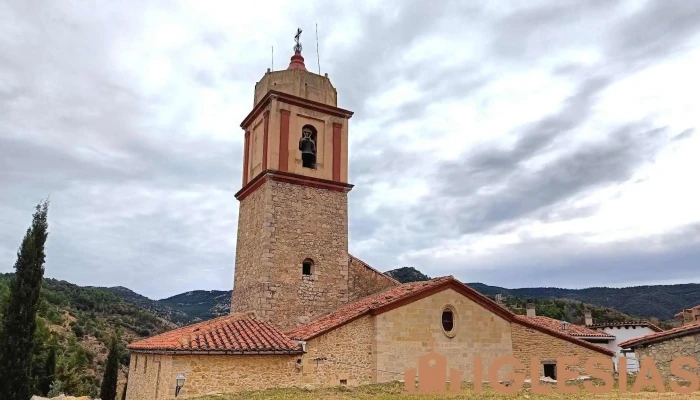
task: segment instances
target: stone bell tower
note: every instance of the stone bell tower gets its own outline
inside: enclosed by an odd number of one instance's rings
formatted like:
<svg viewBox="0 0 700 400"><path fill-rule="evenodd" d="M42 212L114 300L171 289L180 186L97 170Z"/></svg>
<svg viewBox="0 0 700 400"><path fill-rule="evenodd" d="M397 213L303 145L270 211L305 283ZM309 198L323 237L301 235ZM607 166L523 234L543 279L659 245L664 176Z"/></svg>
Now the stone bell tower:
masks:
<svg viewBox="0 0 700 400"><path fill-rule="evenodd" d="M327 75L323 76L307 71L301 52L298 29L294 54L286 70L267 72L255 86L253 108L241 124L245 137L244 146L242 188L235 194L240 203L233 293L231 300L231 312L254 311L261 317L284 329L304 323L311 317L329 312L348 302L348 229L347 194L353 186L348 183L348 123L353 113L337 107L337 94Z"/></svg>

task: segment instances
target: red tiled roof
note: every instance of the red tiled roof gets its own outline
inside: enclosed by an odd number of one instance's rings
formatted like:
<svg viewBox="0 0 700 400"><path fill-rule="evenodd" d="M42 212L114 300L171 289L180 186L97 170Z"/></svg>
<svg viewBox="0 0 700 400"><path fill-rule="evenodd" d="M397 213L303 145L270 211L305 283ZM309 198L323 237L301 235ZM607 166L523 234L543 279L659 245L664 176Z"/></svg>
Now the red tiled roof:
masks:
<svg viewBox="0 0 700 400"><path fill-rule="evenodd" d="M539 331L610 356L614 356L615 352L600 346L593 344L542 325L520 318L508 310L482 294L455 279L451 276L446 276L428 281L403 284L364 298L344 306L335 311L317 318L304 325L290 329L284 332L290 338L300 340L310 340L366 315L377 315L449 288L454 290L509 322L514 322L524 326L530 327Z"/></svg>
<svg viewBox="0 0 700 400"><path fill-rule="evenodd" d="M358 258L350 254L348 254L349 258L349 261L355 260L370 270L382 276L397 285L401 285L401 282L400 282L394 278L379 271L375 269L365 262Z"/></svg>
<svg viewBox="0 0 700 400"><path fill-rule="evenodd" d="M290 339L269 323L257 319L252 315L240 313L221 317L177 329L139 341L129 344L128 348L133 351L181 352L186 353L205 352L235 354L292 354L303 353L300 345Z"/></svg>
<svg viewBox="0 0 700 400"><path fill-rule="evenodd" d="M544 316L540 316L530 317L521 315L517 315L516 318L530 322L561 333L580 338L591 338L614 339L615 336L588 328L584 326L568 323ZM567 328L564 330L564 323Z"/></svg>
<svg viewBox="0 0 700 400"><path fill-rule="evenodd" d="M663 341L674 338L700 333L700 321L694 323L664 331L659 332L628 340L619 344L618 346L624 348L629 348L661 341Z"/></svg>
<svg viewBox="0 0 700 400"><path fill-rule="evenodd" d="M627 321L623 322L598 323L592 324L587 326L590 328L595 328L618 327L627 327L638 326L647 327L657 332L662 332L663 330L659 327L655 325L648 321Z"/></svg>

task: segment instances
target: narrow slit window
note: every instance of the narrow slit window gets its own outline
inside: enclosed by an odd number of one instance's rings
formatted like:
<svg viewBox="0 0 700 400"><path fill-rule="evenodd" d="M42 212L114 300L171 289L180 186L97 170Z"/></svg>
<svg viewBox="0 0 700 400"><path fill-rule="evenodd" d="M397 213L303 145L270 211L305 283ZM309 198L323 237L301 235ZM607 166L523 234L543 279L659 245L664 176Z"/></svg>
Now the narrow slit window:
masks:
<svg viewBox="0 0 700 400"><path fill-rule="evenodd" d="M313 262L311 259L307 259L303 261L302 266L302 274L305 276L311 276L313 272Z"/></svg>

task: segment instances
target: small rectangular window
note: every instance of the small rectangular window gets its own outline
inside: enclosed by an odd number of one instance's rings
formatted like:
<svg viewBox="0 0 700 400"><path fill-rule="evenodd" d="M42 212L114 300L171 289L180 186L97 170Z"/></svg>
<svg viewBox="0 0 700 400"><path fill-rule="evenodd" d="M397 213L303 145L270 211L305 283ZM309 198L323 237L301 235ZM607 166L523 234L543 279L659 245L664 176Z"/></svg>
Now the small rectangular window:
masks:
<svg viewBox="0 0 700 400"><path fill-rule="evenodd" d="M347 379L341 379L340 381L340 385L346 386L347 384Z"/></svg>
<svg viewBox="0 0 700 400"><path fill-rule="evenodd" d="M549 364L544 364L544 376L556 380L556 364L554 363L547 363Z"/></svg>
<svg viewBox="0 0 700 400"><path fill-rule="evenodd" d="M312 273L312 263L308 261L304 261L302 267L302 271L303 275L310 276Z"/></svg>

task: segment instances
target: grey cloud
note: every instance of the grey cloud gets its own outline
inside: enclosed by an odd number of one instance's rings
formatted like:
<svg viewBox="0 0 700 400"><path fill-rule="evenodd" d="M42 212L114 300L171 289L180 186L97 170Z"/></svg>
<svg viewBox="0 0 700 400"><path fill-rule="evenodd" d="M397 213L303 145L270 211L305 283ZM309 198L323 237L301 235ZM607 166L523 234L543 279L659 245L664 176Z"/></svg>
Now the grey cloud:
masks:
<svg viewBox="0 0 700 400"><path fill-rule="evenodd" d="M655 0L647 2L648 4L616 26L611 37L611 44L609 48L609 56L613 59L622 58L632 65L645 66L660 58L668 56L683 48L690 40L700 34L700 7L699 3L680 0Z"/></svg>
<svg viewBox="0 0 700 400"><path fill-rule="evenodd" d="M449 195L467 195L472 194L480 188L503 180L512 174L526 161L537 155L545 152L558 141L560 146L566 147L566 137L575 129L581 126L589 117L591 106L595 100L595 95L605 88L609 82L606 78L591 78L581 84L578 91L566 101L558 112L522 129L515 144L510 149L503 149L488 147L477 147L465 155L461 162L446 163L438 169L445 179L436 181L440 192Z"/></svg>
<svg viewBox="0 0 700 400"><path fill-rule="evenodd" d="M501 172L497 170L489 176L491 180L496 179L492 184L501 188L486 194L477 193L480 188L466 183L467 192L459 191L463 181L469 180L469 175L444 177L440 183L444 189L438 191L438 196L455 197L459 199L457 207L441 211L438 207L430 209L437 214L454 213L461 234L487 229L501 223L527 217L583 192L603 185L626 181L637 168L644 163L652 161L656 153L662 146L658 129L651 129L637 125L629 125L610 133L606 141L582 146L538 170L528 170L521 168L514 171Z"/></svg>
<svg viewBox="0 0 700 400"><path fill-rule="evenodd" d="M604 141L569 149L569 137L590 119L598 94L616 80L633 72L629 61L657 62L681 48L694 36L697 14L691 3L653 3L627 18L608 2L554 2L512 11L508 3L500 5L462 1L430 3L416 1L364 10L356 5L324 2L288 11L290 33L273 39L277 69L285 67L291 52L291 35L298 22L306 23L304 45L309 70L315 64L312 22L320 21L322 66L338 89L339 106L356 111L351 124L351 182L357 185L350 195L350 249L379 269L389 269L415 260L407 256L411 251L431 248L463 235L511 232L526 220L567 220L595 213L595 206L578 210L571 206L572 199L590 189L626 180L638 166L653 158L662 143L646 125L607 126L610 133ZM255 34L238 38L215 26L204 26L191 37L193 46L215 50L221 64L208 64L190 58L187 49L175 49L166 57L175 72L157 93L148 92L138 77L120 69L120 51L149 33L143 2L80 9L71 4L11 1L0 22L7 30L0 39L0 218L0 270L8 271L34 203L48 194L52 195L48 275L82 284L127 286L154 298L193 289L229 289L233 274L237 207L233 194L240 186L241 160L240 119L250 110L253 87L269 65L269 47L262 48ZM535 66L545 68L578 84L571 98L557 111L513 132L518 137L513 148L494 145L470 147L460 162L446 162L387 138L382 133L400 121L429 121L428 107L447 100L467 99L504 74ZM561 237L547 243L530 238L514 257L505 249L499 260L477 264L475 257L446 261L434 256L413 265L432 275L464 269L463 279L504 282L513 276L543 279L560 270L578 278L576 270L587 263L632 265L636 260L631 246L624 257L581 246L576 237ZM232 105L224 122L232 137L220 138L201 131L199 105L189 98L192 88L210 91ZM368 101L402 82L410 82L424 95L379 114ZM407 203L380 193L381 186L426 181L432 192ZM441 37L447 49L437 56L403 60L408 49L426 37ZM440 57L451 58L450 49L474 43L486 44L484 52L461 65L443 67ZM604 60L590 67L564 58L550 64L541 60L581 48L600 52ZM346 46L324 46L325 31L353 24L358 33ZM560 157L542 171L528 172L521 166L550 151L561 151ZM698 234L687 230L686 235L667 239L661 246L691 248L680 239ZM559 263L551 263L545 249L560 246ZM177 14L179 7L161 4L156 9ZM232 52L233 45L247 44L245 55ZM376 131L356 132L358 126L373 126ZM675 137L679 139L691 137L694 127ZM381 204L371 210L369 202L377 197ZM672 260L669 249L658 260ZM478 271L480 278L471 279L467 271ZM526 264L521 254L534 254ZM634 33L648 25L650 32Z"/></svg>
<svg viewBox="0 0 700 400"><path fill-rule="evenodd" d="M497 255L474 258L442 258L439 264L432 263L429 258L421 257L406 260L406 265L431 265L435 275L452 275L465 282L480 282L509 288L522 287L565 287L578 288L596 286L624 286L634 282L652 282L678 280L685 282L697 282L700 278L696 262L700 254L700 232L697 224L690 224L664 234L618 243L611 243L592 246L580 241L578 237L567 236L545 239L531 239L503 249ZM673 252L659 250L659 244L673 242Z"/></svg>

